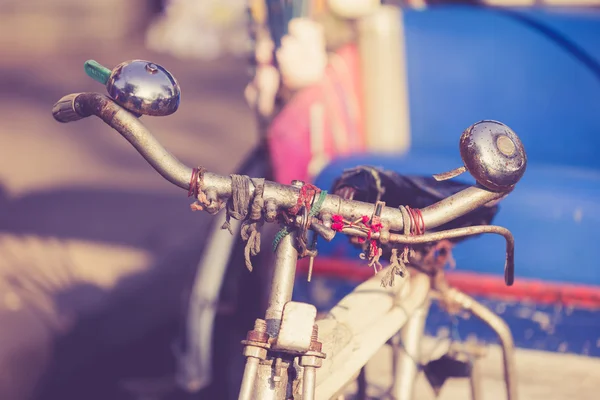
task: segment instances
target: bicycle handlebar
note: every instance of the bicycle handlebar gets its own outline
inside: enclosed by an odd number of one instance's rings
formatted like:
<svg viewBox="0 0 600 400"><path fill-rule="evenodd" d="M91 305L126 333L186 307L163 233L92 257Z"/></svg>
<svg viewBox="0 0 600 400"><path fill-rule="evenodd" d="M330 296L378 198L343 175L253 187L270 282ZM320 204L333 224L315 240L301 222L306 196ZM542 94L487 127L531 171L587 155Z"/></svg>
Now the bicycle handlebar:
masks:
<svg viewBox="0 0 600 400"><path fill-rule="evenodd" d="M135 115L120 106L107 96L97 93L78 93L65 96L53 106L53 116L57 121L65 123L74 121L93 115L97 116L123 136L144 158L155 170L167 180L182 189L189 190L193 170L179 161L165 149ZM479 186L472 186L421 210L424 223L427 228L435 228L482 206L507 195L506 191L491 191ZM364 215L374 215L375 204L343 199L337 195L328 194L323 202L320 212L340 215L346 219L353 220ZM299 188L265 180L263 197L276 199L276 203L279 209L286 210L296 205L299 193ZM230 177L208 172L203 174L204 186L214 188L219 198L228 199L232 192L232 182ZM402 231L404 227L404 217L399 208L383 207L380 214L381 220L387 221L390 231ZM513 285L514 257L512 234L503 228L503 232L492 232L502 234L507 240L507 257L505 267L505 280L507 285ZM433 235L439 240L445 237L439 232ZM252 197L255 187L250 183L250 194ZM402 239L404 235L394 235L395 240ZM422 238L416 241L435 241ZM469 235L466 230L461 235Z"/></svg>

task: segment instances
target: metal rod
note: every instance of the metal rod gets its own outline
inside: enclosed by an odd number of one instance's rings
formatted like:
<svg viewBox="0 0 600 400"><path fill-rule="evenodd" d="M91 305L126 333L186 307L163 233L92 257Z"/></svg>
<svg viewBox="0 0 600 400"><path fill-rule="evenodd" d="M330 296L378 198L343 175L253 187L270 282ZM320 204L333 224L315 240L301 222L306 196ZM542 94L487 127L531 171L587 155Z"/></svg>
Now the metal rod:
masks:
<svg viewBox="0 0 600 400"><path fill-rule="evenodd" d="M389 238L389 243L417 244L437 241L446 239L477 235L487 233L497 234L503 236L506 242L505 277L506 284L510 286L514 283L514 238L511 232L507 229L503 227L490 225L484 225L482 226L474 226L459 228L415 236L411 236L392 233ZM367 233L363 231L353 228L344 228L342 232L347 232L354 236L367 237ZM375 233L370 236L374 239L379 239L379 233Z"/></svg>
<svg viewBox="0 0 600 400"><path fill-rule="evenodd" d="M408 89L406 46L406 39L402 9L394 5L383 4L374 9L365 16L356 20L357 44L359 53L362 100L364 115L364 121L365 137L368 148L377 153L387 153L402 154L406 152L410 145L410 113Z"/></svg>
<svg viewBox="0 0 600 400"><path fill-rule="evenodd" d="M298 253L294 246L296 233L290 233L281 240L276 250L273 277L271 283L270 293L265 318L267 322L267 331L271 337L276 337L279 331L284 305L291 300L292 296L296 270L296 265L298 257Z"/></svg>
<svg viewBox="0 0 600 400"><path fill-rule="evenodd" d="M508 400L518 400L517 390L516 367L514 355L514 341L510 329L504 320L488 308L470 296L454 288L450 288L444 295L454 302L458 303L461 307L470 312L485 323L498 335L503 353L504 375Z"/></svg>
<svg viewBox="0 0 600 400"><path fill-rule="evenodd" d="M302 400L315 400L316 378L316 367L306 366L305 365L303 374L302 391Z"/></svg>
<svg viewBox="0 0 600 400"><path fill-rule="evenodd" d="M400 343L394 344L393 351L395 354L394 377L393 375L392 392L393 398L397 400L412 400L414 393L414 386L417 375L420 369L420 356L421 340L423 336L426 318L429 310L430 302L428 300L412 314L406 324L400 331L399 335Z"/></svg>
<svg viewBox="0 0 600 400"><path fill-rule="evenodd" d="M500 235L504 237L506 243L504 275L506 285L511 286L514 282L514 238L512 234L508 229L498 226L487 225L483 226L473 226L460 228L439 232L417 236L410 236L395 234L390 234L390 242L405 243L422 243L425 241L435 241L445 239L470 236L486 233L490 233Z"/></svg>
<svg viewBox="0 0 600 400"><path fill-rule="evenodd" d="M253 357L247 357L247 359L240 390L238 400L252 400L253 393L259 365L261 361L257 358Z"/></svg>
<svg viewBox="0 0 600 400"><path fill-rule="evenodd" d="M471 371L471 375L469 381L470 385L471 397L472 400L483 400L483 393L481 385L482 376L481 369L481 362L476 356L472 362Z"/></svg>

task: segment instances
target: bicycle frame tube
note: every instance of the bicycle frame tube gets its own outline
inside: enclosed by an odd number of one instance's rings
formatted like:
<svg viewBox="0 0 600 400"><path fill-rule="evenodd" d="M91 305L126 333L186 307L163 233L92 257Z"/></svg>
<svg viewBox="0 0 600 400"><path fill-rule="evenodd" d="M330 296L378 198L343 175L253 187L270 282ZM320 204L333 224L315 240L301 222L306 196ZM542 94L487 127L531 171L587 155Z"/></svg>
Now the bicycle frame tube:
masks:
<svg viewBox="0 0 600 400"><path fill-rule="evenodd" d="M406 324L399 333L397 339L392 348L393 356L393 373L392 394L396 400L412 400L414 397L414 385L419 370L421 342L424 332L425 324L430 306L430 301L428 300L411 315Z"/></svg>
<svg viewBox="0 0 600 400"><path fill-rule="evenodd" d="M317 378L316 399L329 399L348 383L383 345L403 327L416 310L422 307L427 300L430 287L430 279L424 274L413 272L410 280L402 280L391 288L381 288L381 272L359 286L332 309L326 318L318 321L320 339L323 343L323 350L327 355L321 368L317 369Z"/></svg>

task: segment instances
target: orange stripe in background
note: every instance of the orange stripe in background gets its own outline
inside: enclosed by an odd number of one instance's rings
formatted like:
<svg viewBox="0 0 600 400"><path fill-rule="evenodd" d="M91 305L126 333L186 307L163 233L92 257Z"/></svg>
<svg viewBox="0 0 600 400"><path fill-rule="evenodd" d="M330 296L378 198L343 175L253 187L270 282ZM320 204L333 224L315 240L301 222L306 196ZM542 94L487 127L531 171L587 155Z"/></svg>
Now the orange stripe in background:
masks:
<svg viewBox="0 0 600 400"><path fill-rule="evenodd" d="M600 287L567 283L552 282L533 279L517 278L513 286L506 286L503 277L494 275L460 271L447 271L447 277L449 284L471 295L505 300L528 301L540 304L560 304L568 306L576 306L586 308L600 308ZM356 261L319 257L314 260L313 277L321 276L326 277L340 278L351 281L363 281L373 276L373 271L363 263ZM301 259L298 264L298 273L305 275L308 270L308 259Z"/></svg>

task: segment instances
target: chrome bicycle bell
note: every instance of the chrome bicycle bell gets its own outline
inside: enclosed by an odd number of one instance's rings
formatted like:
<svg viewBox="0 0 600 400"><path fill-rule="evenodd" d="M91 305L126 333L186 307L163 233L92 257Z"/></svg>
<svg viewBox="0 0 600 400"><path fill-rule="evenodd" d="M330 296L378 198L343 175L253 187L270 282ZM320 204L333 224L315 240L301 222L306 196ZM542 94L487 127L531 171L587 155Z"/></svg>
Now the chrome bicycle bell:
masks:
<svg viewBox="0 0 600 400"><path fill-rule="evenodd" d="M112 71L93 60L89 60L85 64L86 73L94 79L106 85L108 93L112 99L124 108L138 115L164 116L172 114L178 109L180 98L180 87L173 75L160 65L144 60L133 60L124 62L116 66Z"/></svg>
<svg viewBox="0 0 600 400"><path fill-rule="evenodd" d="M524 148L518 136L507 126L497 121L485 120L473 124L462 133L460 140L460 153L464 166L443 174L438 174L433 177L438 180L444 180L452 178L466 171L470 172L479 184L492 191L510 191L521 178L526 170L527 158Z"/></svg>

